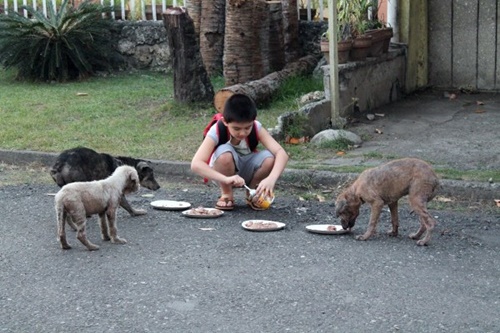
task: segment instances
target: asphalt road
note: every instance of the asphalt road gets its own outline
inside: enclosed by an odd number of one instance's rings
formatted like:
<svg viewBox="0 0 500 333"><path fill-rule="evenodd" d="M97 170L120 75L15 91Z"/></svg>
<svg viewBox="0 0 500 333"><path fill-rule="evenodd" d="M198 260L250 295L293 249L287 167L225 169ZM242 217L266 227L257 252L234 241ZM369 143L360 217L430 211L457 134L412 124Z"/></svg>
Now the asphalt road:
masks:
<svg viewBox="0 0 500 333"><path fill-rule="evenodd" d="M498 210L454 212L432 210L439 224L429 246L420 247L406 236L418 226L417 218L410 215L406 205L400 206L401 236L392 239L382 232L389 228L389 213L384 211L378 234L371 240L364 242L354 240L354 236L365 231L369 212L364 208L352 234L340 235L319 235L308 233L304 227L309 224L335 223L331 202L300 201L296 195L280 192L272 209L262 212L253 211L243 205L243 193L237 197L238 208L216 219L189 219L176 212L154 210L148 205L151 200L166 199L190 201L194 206L212 206L217 194L215 189L197 186L168 186L157 191L154 198L144 198L145 190L129 197L133 206L148 208L148 215L132 218L120 209L118 223L119 235L129 241L124 246L101 242L96 217L89 221L89 238L101 247L99 251L88 252L71 231L67 231L72 250L61 250L56 239L56 226L53 197L45 194L58 191L56 185L0 186L0 332L333 332L500 332L500 326L500 221ZM288 224L284 230L272 232L250 232L242 229L241 222L255 218L276 220Z"/></svg>

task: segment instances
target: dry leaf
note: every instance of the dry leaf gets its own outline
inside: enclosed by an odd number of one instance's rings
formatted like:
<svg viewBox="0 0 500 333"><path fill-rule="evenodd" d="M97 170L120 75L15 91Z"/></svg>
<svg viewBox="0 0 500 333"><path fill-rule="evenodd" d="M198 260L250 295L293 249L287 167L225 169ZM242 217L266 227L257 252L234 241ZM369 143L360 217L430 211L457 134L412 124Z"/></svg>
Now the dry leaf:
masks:
<svg viewBox="0 0 500 333"><path fill-rule="evenodd" d="M379 113L375 113L375 116L382 117L386 116L384 115L386 114Z"/></svg>
<svg viewBox="0 0 500 333"><path fill-rule="evenodd" d="M345 155L345 152L341 151L339 151L335 154L338 156L342 156Z"/></svg>
<svg viewBox="0 0 500 333"><path fill-rule="evenodd" d="M436 201L443 202L452 202L453 200L453 199L441 196L439 196L435 198Z"/></svg>
<svg viewBox="0 0 500 333"><path fill-rule="evenodd" d="M319 195L316 196L319 202L325 202L325 197L321 195L317 194Z"/></svg>
<svg viewBox="0 0 500 333"><path fill-rule="evenodd" d="M88 96L88 93L76 93L77 96Z"/></svg>
<svg viewBox="0 0 500 333"><path fill-rule="evenodd" d="M216 230L215 228L207 227L200 227L199 230L206 231L212 231Z"/></svg>
<svg viewBox="0 0 500 333"><path fill-rule="evenodd" d="M383 130L378 129L375 129L375 133L380 134L384 133L381 131Z"/></svg>
<svg viewBox="0 0 500 333"><path fill-rule="evenodd" d="M481 109L477 109L476 111L475 109L475 113L484 113L485 111Z"/></svg>
<svg viewBox="0 0 500 333"><path fill-rule="evenodd" d="M497 207L500 207L500 199L494 199L495 203L496 203Z"/></svg>
<svg viewBox="0 0 500 333"><path fill-rule="evenodd" d="M453 93L449 95L449 99L452 100L456 99L457 97L457 95Z"/></svg>
<svg viewBox="0 0 500 333"><path fill-rule="evenodd" d="M476 104L479 105L483 105L485 104L481 101L476 101Z"/></svg>

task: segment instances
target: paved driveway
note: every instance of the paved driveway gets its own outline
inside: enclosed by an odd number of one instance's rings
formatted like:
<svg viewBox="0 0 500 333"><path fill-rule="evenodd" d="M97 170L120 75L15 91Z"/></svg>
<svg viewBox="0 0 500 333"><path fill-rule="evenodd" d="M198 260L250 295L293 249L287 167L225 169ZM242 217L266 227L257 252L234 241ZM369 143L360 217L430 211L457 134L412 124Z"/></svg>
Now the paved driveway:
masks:
<svg viewBox="0 0 500 333"><path fill-rule="evenodd" d="M419 247L405 236L417 227L417 220L404 204L400 209L402 237L390 238L381 232L389 227L388 212L383 213L379 235L364 243L352 238L366 229L368 212L365 206L352 235L332 236L310 234L303 229L309 223L334 223L331 203L298 200L296 196L280 193L272 210L257 213L242 206L218 219L188 219L179 213L149 209L147 215L133 218L120 211L118 223L119 234L129 240L125 246L101 242L95 217L90 223L89 238L102 247L99 251L89 252L76 240L73 232L68 231L73 250L60 250L57 240L53 197L45 195L58 189L53 185L23 185L0 187L0 332L307 332L500 332L500 221L498 211L456 213L448 211L431 211L440 222L429 247ZM212 206L217 190L190 186L162 188L153 199L187 200L194 205ZM249 232L240 227L242 221L255 218L272 219L287 223L286 230L264 233ZM132 205L146 207L151 199L136 195L131 197ZM243 204L243 196L237 196L237 204Z"/></svg>

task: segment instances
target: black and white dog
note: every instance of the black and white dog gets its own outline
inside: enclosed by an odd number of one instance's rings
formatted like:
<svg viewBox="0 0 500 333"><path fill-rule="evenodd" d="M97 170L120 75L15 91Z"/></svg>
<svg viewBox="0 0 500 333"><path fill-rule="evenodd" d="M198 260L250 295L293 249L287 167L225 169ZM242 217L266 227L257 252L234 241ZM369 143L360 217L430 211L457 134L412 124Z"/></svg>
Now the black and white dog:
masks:
<svg viewBox="0 0 500 333"><path fill-rule="evenodd" d="M149 163L144 160L121 156L115 157L105 153L99 153L91 149L83 147L79 147L63 151L57 158L49 173L60 188L69 183L91 181L104 179L108 177L114 172L116 168L122 165L128 165L134 167L138 174L141 186L153 190L158 190L160 186L155 179L153 170ZM120 206L126 210L133 216L146 214L145 210L132 208L124 196L121 197Z"/></svg>

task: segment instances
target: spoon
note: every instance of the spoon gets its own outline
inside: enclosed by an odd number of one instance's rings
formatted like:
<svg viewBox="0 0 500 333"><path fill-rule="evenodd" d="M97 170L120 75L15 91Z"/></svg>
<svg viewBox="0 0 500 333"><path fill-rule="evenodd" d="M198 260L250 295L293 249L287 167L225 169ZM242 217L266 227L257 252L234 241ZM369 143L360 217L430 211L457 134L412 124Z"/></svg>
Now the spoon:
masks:
<svg viewBox="0 0 500 333"><path fill-rule="evenodd" d="M250 189L245 183L244 186L249 192L249 194L252 198L256 193L257 191L254 189Z"/></svg>

